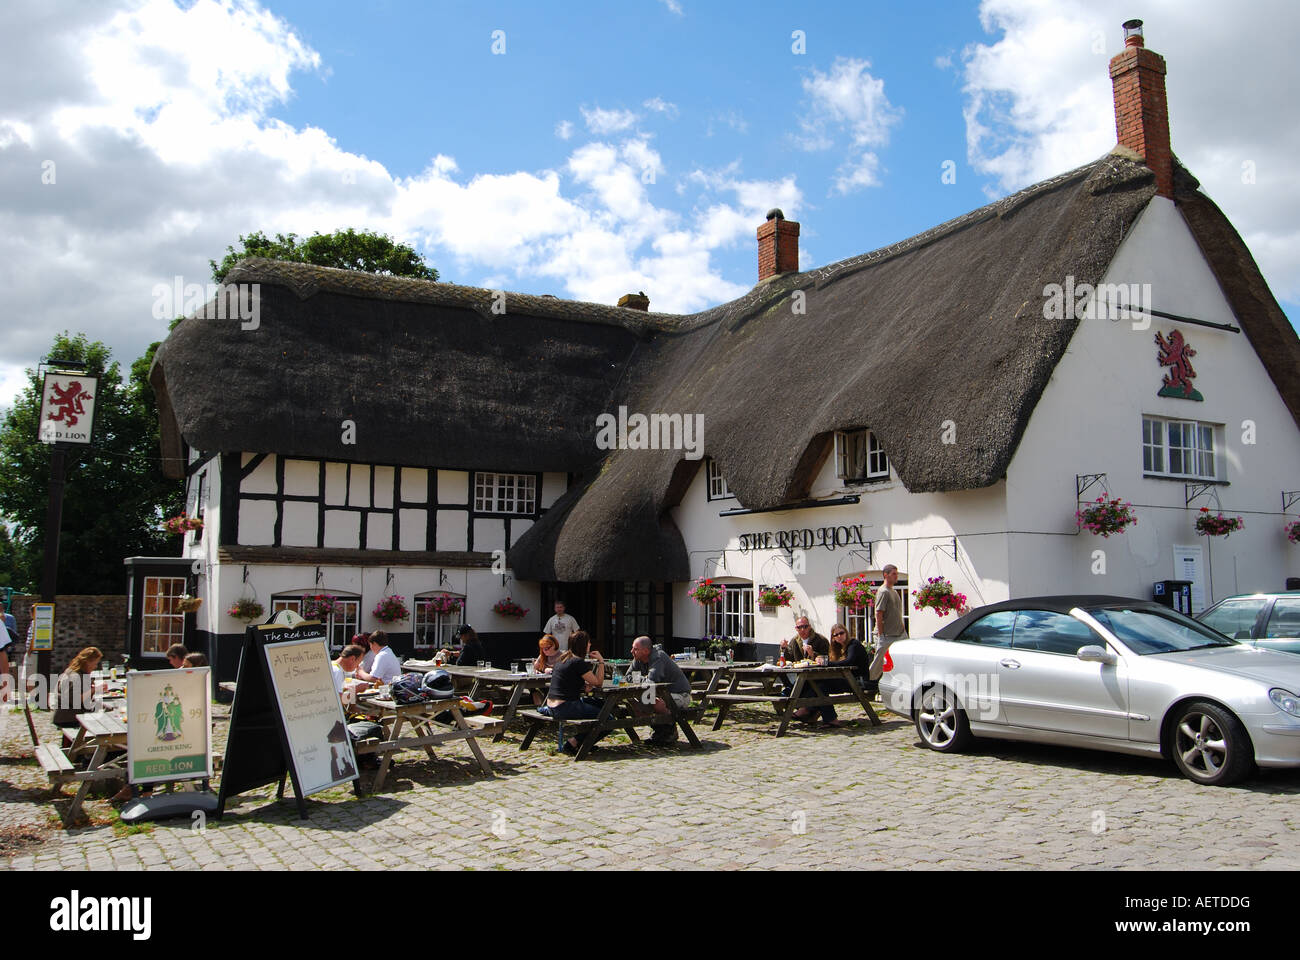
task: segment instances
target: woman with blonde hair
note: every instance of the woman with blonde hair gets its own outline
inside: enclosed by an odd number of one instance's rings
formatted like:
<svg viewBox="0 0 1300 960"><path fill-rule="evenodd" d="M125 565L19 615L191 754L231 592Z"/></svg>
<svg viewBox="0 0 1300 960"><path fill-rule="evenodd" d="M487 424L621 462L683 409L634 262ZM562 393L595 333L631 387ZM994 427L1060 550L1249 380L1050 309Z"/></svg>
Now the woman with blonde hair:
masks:
<svg viewBox="0 0 1300 960"><path fill-rule="evenodd" d="M73 742L73 735L78 727L77 716L92 711L95 688L86 676L97 669L103 658L102 652L96 647L91 646L81 650L72 660L57 681L55 709L52 722L63 730L63 745L68 748Z"/></svg>
<svg viewBox="0 0 1300 960"><path fill-rule="evenodd" d="M561 651L557 638L550 634L544 634L538 641L539 654L533 664L534 671L538 674L552 674L555 667L572 658L572 654L567 650ZM533 690L533 697L534 703L539 705L544 701L542 690Z"/></svg>

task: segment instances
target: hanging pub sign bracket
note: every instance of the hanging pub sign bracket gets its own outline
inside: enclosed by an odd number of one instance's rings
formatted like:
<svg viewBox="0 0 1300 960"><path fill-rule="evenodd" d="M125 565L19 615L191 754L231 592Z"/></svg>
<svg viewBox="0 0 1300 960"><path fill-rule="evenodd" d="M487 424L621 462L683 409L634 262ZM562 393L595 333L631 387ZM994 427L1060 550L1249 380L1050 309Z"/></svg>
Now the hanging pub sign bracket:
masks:
<svg viewBox="0 0 1300 960"><path fill-rule="evenodd" d="M1282 491L1283 512L1286 512L1300 501L1300 490L1294 491Z"/></svg>
<svg viewBox="0 0 1300 960"><path fill-rule="evenodd" d="M1100 484L1104 494L1108 495L1109 493L1107 486L1107 473L1088 474L1076 475L1076 500L1081 501L1085 492L1094 485Z"/></svg>

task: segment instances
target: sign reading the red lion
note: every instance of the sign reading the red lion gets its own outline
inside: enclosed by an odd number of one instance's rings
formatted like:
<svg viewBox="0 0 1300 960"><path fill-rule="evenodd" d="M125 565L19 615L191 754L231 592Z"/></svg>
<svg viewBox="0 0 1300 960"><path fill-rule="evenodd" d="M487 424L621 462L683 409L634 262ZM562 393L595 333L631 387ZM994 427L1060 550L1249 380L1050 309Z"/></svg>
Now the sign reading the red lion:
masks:
<svg viewBox="0 0 1300 960"><path fill-rule="evenodd" d="M39 439L45 443L66 443L87 444L91 442L95 396L97 392L97 378L83 374L50 372L45 375L40 416Z"/></svg>
<svg viewBox="0 0 1300 960"><path fill-rule="evenodd" d="M1192 381L1197 375L1191 364L1191 359L1197 352L1185 340L1181 332L1175 328L1167 339L1158 331L1154 339L1159 349L1158 362L1161 367L1170 367L1170 372L1164 375L1158 396L1203 401L1203 395L1194 388Z"/></svg>

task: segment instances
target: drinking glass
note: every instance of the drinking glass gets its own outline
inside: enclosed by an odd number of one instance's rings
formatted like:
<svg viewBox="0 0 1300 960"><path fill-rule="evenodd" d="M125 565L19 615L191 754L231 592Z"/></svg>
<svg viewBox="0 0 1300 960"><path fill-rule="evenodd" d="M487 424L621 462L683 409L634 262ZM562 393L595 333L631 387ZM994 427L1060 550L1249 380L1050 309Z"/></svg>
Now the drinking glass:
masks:
<svg viewBox="0 0 1300 960"><path fill-rule="evenodd" d="M765 665L772 665L774 662L774 658L770 655L765 657Z"/></svg>
<svg viewBox="0 0 1300 960"><path fill-rule="evenodd" d="M478 660L477 663L478 668L482 669L486 667L487 663L485 660Z"/></svg>

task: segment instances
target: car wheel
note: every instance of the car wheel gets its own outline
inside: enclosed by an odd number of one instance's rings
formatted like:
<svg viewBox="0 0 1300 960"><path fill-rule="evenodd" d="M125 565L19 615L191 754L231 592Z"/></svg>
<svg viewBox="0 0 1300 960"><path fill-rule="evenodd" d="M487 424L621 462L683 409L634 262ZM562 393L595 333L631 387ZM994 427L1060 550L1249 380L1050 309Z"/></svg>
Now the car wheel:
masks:
<svg viewBox="0 0 1300 960"><path fill-rule="evenodd" d="M1178 714L1172 729L1172 754L1177 767L1189 779L1204 785L1227 785L1238 782L1250 773L1254 765L1252 746L1248 735L1240 722L1232 713L1213 703L1199 701L1186 704Z"/></svg>
<svg viewBox="0 0 1300 960"><path fill-rule="evenodd" d="M925 744L931 749L941 752L956 752L965 748L973 740L966 714L957 703L955 695L943 685L935 684L923 690L914 711L914 722L918 733Z"/></svg>

